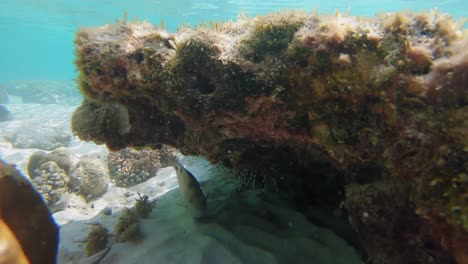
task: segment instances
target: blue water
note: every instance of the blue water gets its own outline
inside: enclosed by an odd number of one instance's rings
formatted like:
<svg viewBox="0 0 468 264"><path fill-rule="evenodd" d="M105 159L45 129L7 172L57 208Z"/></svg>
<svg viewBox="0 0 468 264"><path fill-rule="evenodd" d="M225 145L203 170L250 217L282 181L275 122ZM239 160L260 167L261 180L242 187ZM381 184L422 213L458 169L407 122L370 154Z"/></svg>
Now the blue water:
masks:
<svg viewBox="0 0 468 264"><path fill-rule="evenodd" d="M131 18L147 19L153 23L159 23L163 19L168 30L175 30L177 26L186 23L194 25L204 20L227 20L234 17L242 11L249 15L262 14L281 9L301 9L310 10L316 7L320 13L333 13L336 9L344 11L350 8L351 14L371 16L377 12L401 10L427 10L435 8L450 14L455 18L468 17L468 0L423 1L383 0L379 1L367 0L328 0L324 1L298 0L272 0L268 1L254 0L207 0L203 1L191 0L76 0L0 0L0 48L2 52L0 58L0 81L40 79L67 80L75 78L76 74L74 65L73 44L74 32L81 26L90 26L111 23L124 16L126 10Z"/></svg>

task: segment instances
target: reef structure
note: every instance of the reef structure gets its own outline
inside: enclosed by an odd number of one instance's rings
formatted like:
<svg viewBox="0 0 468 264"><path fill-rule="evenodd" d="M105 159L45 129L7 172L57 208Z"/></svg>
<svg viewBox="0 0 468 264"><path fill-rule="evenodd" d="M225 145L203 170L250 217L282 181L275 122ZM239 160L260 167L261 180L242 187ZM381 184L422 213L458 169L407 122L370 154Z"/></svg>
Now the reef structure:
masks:
<svg viewBox="0 0 468 264"><path fill-rule="evenodd" d="M147 22L118 21L115 25L80 29L76 35L76 64L79 71L79 87L85 98L72 117L72 127L81 139L104 143L111 149L148 146L157 147L166 144L179 148L183 154L202 155L214 163L220 162L235 168L244 168L274 165L279 168L297 167L310 168L312 163L327 163L346 176L344 206L349 214L349 219L361 238L371 263L468 263L468 73L468 33L462 29L462 24L439 12L417 13L389 13L370 18L353 17L343 14L326 15L286 11L261 17L241 17L235 22L203 24L194 28L183 27L173 34ZM286 180L294 181L295 174L289 174Z"/></svg>

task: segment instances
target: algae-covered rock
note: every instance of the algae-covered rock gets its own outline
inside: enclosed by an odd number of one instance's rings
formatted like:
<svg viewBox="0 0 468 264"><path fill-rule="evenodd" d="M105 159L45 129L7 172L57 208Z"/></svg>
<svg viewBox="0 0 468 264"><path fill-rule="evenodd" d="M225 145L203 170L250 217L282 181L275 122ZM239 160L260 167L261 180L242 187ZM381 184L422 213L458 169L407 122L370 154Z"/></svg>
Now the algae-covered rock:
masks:
<svg viewBox="0 0 468 264"><path fill-rule="evenodd" d="M361 237L365 242L366 251L371 254L373 263L389 264L394 263L453 263L453 258L445 254L441 245L433 242L436 234L429 224L415 213L408 200L410 188L402 182L397 182L380 181L370 184L350 184L347 188L347 198L344 205L348 212L350 221L353 226L359 233Z"/></svg>
<svg viewBox="0 0 468 264"><path fill-rule="evenodd" d="M174 158L176 154L176 148L165 145L159 148L136 148L128 147L121 150L110 152L107 158L107 165L109 172L110 179L114 182L116 186L123 187L129 187L143 182L156 175L157 171L162 167L170 166L170 160Z"/></svg>
<svg viewBox="0 0 468 264"><path fill-rule="evenodd" d="M128 112L125 106L118 104L101 105L85 100L81 106L74 112L72 119L72 130L75 132L80 132L83 140L90 140L92 139L100 143L113 141L109 145L113 144L117 145L113 148L121 148L125 138L131 128L128 117Z"/></svg>
<svg viewBox="0 0 468 264"><path fill-rule="evenodd" d="M179 148L183 154L202 155L214 163L221 162L228 166L262 172L243 175L274 175L268 181L297 202L305 203L321 201L327 193L316 191L311 185L322 175L314 173L315 164L326 164L342 174L347 194L329 195L346 199L344 203L371 259L383 259L390 254L395 261L426 263L431 258L433 263L467 262L466 245L468 238L468 182L466 178L468 167L468 76L468 34L459 22L435 11L427 13L387 13L371 18L359 18L341 14L329 15L308 14L300 12L282 12L254 18L240 17L238 21L215 24L210 28L202 25L193 29L186 27L173 34L146 22L119 21L114 25L81 29L76 35L76 64L79 70L79 88L86 98L73 116L74 131L83 139L104 143L113 149L148 146L155 147L166 144ZM398 250L403 236L392 236L383 232L387 226L396 232L403 232L395 224L400 218L421 229L409 231L405 250ZM356 220L364 208L359 207L360 199L383 215L396 216L390 219L374 218L363 224ZM365 194L372 185L376 187L367 199ZM390 186L403 185L402 191L395 190ZM396 206L387 205L385 198L395 202ZM335 187L326 192L342 192ZM389 189L381 187L383 181Z"/></svg>
<svg viewBox="0 0 468 264"><path fill-rule="evenodd" d="M106 192L108 184L108 172L104 162L97 158L83 158L72 168L70 176L72 178L71 181L78 181L77 186L78 184L79 192L87 201L89 201L96 198L102 195Z"/></svg>

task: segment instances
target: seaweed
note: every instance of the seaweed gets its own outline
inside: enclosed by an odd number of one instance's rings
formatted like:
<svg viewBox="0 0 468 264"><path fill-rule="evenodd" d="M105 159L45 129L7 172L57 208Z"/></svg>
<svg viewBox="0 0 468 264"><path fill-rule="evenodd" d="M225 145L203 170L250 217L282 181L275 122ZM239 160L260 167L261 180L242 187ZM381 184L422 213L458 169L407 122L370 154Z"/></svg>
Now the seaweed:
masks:
<svg viewBox="0 0 468 264"><path fill-rule="evenodd" d="M97 224L92 226L91 230L88 235L87 241L85 247L85 252L87 256L90 256L104 249L107 245L109 241L109 233L107 229L101 225Z"/></svg>
<svg viewBox="0 0 468 264"><path fill-rule="evenodd" d="M139 218L132 210L125 208L122 213L117 224L116 225L114 230L115 240L117 242L132 242L137 241L141 238L141 234L139 228Z"/></svg>
<svg viewBox="0 0 468 264"><path fill-rule="evenodd" d="M151 201L149 201L149 197L147 195L143 195L143 196L139 193L138 192L139 199L136 199L135 211L137 215L138 216L142 218L148 218L149 215L156 204L157 200Z"/></svg>

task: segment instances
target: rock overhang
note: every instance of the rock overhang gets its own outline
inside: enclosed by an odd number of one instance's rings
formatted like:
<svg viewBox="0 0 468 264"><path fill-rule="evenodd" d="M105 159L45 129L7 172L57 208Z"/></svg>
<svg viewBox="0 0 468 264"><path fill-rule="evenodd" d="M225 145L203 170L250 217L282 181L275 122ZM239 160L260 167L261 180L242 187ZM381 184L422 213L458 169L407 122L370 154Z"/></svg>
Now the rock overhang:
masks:
<svg viewBox="0 0 468 264"><path fill-rule="evenodd" d="M363 201L366 191L373 200L365 201L389 214L398 212L403 220L431 227L408 234L423 244L420 232L428 232L436 247L448 251L461 264L468 254L459 248L467 239L468 147L467 88L468 53L464 48L468 43L467 33L461 29L461 24L440 13L390 13L371 18L359 18L340 14L322 15L293 12L281 12L262 17L240 17L238 22L214 23L193 28L184 27L174 34L145 22L123 21L97 28L80 29L75 40L80 89L87 98L74 114L72 128L81 138L107 144L112 150L130 146L157 146L170 143L185 154L205 156L214 163L222 161L233 167L271 167L272 163L289 163L286 157L305 168L315 162L331 164L348 177L347 192L360 198L348 199L347 207L355 209L357 213L349 212L355 226L376 227L362 222L362 209L354 206ZM377 204L377 200L397 194L403 202L395 209ZM422 259L430 253L420 245L415 254ZM396 232L400 231L396 220L389 229ZM383 182L406 188L384 187ZM375 255L394 254L389 251L370 254ZM274 151L288 154L267 154Z"/></svg>

